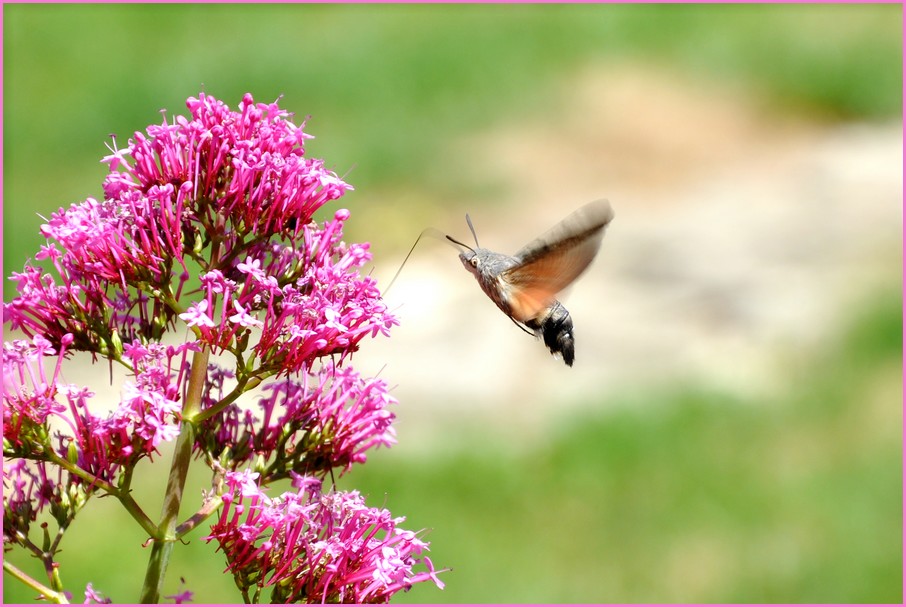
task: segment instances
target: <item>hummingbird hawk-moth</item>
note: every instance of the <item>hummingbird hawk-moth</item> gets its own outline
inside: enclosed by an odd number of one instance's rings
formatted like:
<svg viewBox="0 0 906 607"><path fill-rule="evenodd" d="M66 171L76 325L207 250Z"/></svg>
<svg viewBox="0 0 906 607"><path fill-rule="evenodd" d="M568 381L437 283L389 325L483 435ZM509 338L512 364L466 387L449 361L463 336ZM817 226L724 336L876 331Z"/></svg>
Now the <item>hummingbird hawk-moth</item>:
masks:
<svg viewBox="0 0 906 607"><path fill-rule="evenodd" d="M567 366L572 366L575 357L573 323L568 311L556 298L557 294L575 281L589 265L599 249L605 228L614 217L614 213L608 201L599 199L584 206L511 256L498 253L480 247L470 217L465 216L477 248L473 248L447 235L448 240L462 247L459 257L466 269L474 275L485 294L520 328L542 339L553 355L561 355Z"/></svg>

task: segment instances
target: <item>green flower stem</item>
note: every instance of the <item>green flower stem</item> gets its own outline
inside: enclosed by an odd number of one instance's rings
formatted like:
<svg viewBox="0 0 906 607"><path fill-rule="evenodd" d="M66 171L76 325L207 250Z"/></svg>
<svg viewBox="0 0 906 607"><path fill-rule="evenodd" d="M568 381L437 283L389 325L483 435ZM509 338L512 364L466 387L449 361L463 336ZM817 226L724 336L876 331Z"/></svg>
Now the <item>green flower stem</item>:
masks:
<svg viewBox="0 0 906 607"><path fill-rule="evenodd" d="M153 538L158 535L158 528L148 516L143 511L130 494L119 494L117 498L130 515L137 521L148 535Z"/></svg>
<svg viewBox="0 0 906 607"><path fill-rule="evenodd" d="M221 506L223 502L222 498L218 496L209 500L201 509L183 523L176 528L176 537L181 538L207 519Z"/></svg>
<svg viewBox="0 0 906 607"><path fill-rule="evenodd" d="M72 474L81 478L87 482L89 486L96 487L117 498L124 507L151 537L156 537L158 533L158 526L146 515L138 504L127 490L121 490L113 485L89 473L56 454L51 448L45 449L45 455L49 461L65 469Z"/></svg>
<svg viewBox="0 0 906 607"><path fill-rule="evenodd" d="M207 348L193 355L192 364L186 398L183 407L180 433L177 439L163 504L161 521L158 527L158 533L153 536L151 554L140 599L142 603L158 603L161 595L167 567L177 535L176 531L178 515L189 467L195 435L195 426L201 407L201 401L207 373L209 354Z"/></svg>
<svg viewBox="0 0 906 607"><path fill-rule="evenodd" d="M226 396L215 405L198 414L195 418L196 423L203 422L219 413L240 396L246 392L251 390L260 385L263 380L273 375L273 371L259 376L253 376L246 378L239 378L236 387Z"/></svg>
<svg viewBox="0 0 906 607"><path fill-rule="evenodd" d="M51 589L38 582L5 559L3 565L4 571L30 588L36 591L46 600L57 604L70 604L63 592L58 592Z"/></svg>
<svg viewBox="0 0 906 607"><path fill-rule="evenodd" d="M64 588L59 571L59 565L53 561L53 553L45 553L43 559L45 567L45 570L51 582L52 587L55 592L62 593Z"/></svg>
<svg viewBox="0 0 906 607"><path fill-rule="evenodd" d="M118 496L119 490L113 485L108 482L101 479L86 471L64 458L59 456L48 444L44 449L44 457L49 461L63 468L69 472L85 481L89 486L98 488L111 495Z"/></svg>

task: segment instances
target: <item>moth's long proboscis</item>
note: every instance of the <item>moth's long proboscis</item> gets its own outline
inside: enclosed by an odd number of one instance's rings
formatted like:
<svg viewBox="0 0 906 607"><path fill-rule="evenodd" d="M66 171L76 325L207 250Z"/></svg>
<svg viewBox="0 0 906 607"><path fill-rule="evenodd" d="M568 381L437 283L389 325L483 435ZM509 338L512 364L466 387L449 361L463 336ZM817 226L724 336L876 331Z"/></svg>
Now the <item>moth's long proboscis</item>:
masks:
<svg viewBox="0 0 906 607"><path fill-rule="evenodd" d="M403 268L417 245L423 236L427 235L432 236L441 240L444 240L444 234L435 228L427 227L420 233L415 242L407 254L404 260L387 287L383 292L381 296L385 297L399 276Z"/></svg>

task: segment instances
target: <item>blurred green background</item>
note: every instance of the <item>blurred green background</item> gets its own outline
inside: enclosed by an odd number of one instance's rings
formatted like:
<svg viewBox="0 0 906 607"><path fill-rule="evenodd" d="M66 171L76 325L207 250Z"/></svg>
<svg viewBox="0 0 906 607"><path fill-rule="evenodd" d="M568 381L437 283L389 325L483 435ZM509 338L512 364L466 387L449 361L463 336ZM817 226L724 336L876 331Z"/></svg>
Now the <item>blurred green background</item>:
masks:
<svg viewBox="0 0 906 607"><path fill-rule="evenodd" d="M354 211L346 236L372 242L377 276L385 283L420 230L430 225L464 238L463 213L471 212L484 242L516 247L591 197L609 196L618 212L600 258L568 304L580 331L577 368L568 369L511 327L482 297L447 249L420 271L435 245L424 245L394 288L403 327L370 358L365 344L359 361L398 386L399 446L377 453L339 482L406 518L408 529L430 528L431 560L449 571L444 591L422 584L396 602L902 602L902 121L902 8L897 5L706 6L4 5L4 110L3 271L8 276L39 248L39 216L102 192L104 145L115 132L121 141L166 114L185 113L184 100L202 90L235 106L245 91L309 118L310 151L357 187L341 203ZM95 500L69 532L60 559L64 583L79 597L87 581L119 602L136 601L147 559L141 536L112 500ZM237 602L240 596L200 533L175 551L167 593L184 577L199 602ZM681 241L695 268L713 268L764 219L770 239L755 239L744 264L722 268L712 284L702 272L643 264ZM487 316L460 316L426 294L436 278ZM143 503L156 516L165 476L166 453L148 470ZM33 595L6 577L4 602L30 602ZM765 187L764 212L745 202L747 183ZM746 280L763 270L776 278L750 297ZM765 301L778 301L778 314L762 318L747 310ZM204 470L196 470L187 490L189 503L206 484ZM679 305L658 288L672 279L685 289ZM751 345L752 358L737 357L721 338ZM707 229L699 235L684 231L683 216ZM792 292L803 316L783 315ZM825 159L843 149L854 153L837 166ZM16 550L5 556L39 574ZM717 284L736 295L700 295ZM717 198L706 210L690 201ZM799 275L826 282L799 283Z"/></svg>

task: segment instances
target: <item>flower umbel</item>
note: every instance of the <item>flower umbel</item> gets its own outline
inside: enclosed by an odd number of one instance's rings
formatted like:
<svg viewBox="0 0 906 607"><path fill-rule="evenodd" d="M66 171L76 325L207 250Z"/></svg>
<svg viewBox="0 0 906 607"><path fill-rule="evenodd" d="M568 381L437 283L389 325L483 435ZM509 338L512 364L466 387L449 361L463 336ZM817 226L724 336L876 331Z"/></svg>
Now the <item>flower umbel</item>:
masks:
<svg viewBox="0 0 906 607"><path fill-rule="evenodd" d="M228 566L247 600L257 602L263 588L273 587L271 602L348 603L386 603L393 593L424 580L433 580L439 588L443 587L429 558L421 556L428 546L416 533L397 528L404 518L393 518L387 510L367 507L358 492L322 493L320 480L295 475L293 485L297 490L272 499L258 489L253 472L231 473L224 476L228 491L223 497L225 506L207 541L216 540L227 556Z"/></svg>
<svg viewBox="0 0 906 607"><path fill-rule="evenodd" d="M61 355L57 355L46 339L39 335L30 341L20 340L4 344L3 355L4 393L3 410L5 455L29 456L44 460L50 458L52 452L100 480L113 481L123 465L134 466L140 458L156 454L161 443L174 439L178 431L176 414L179 410L180 389L186 370L185 353L198 348L193 342L166 348L158 344L132 344L125 347L125 358L132 361L136 381L124 383L124 396L114 411L103 417L91 413L88 406L93 393L86 388L62 382L60 375L66 344L71 342L71 335L64 336ZM51 378L44 374L44 359L53 361L55 372ZM55 433L57 448L51 448L51 423L63 428Z"/></svg>
<svg viewBox="0 0 906 607"><path fill-rule="evenodd" d="M195 450L222 458L228 450L227 460L233 469L253 461L267 463L256 469L267 482L284 478L291 473L324 476L336 467L347 472L354 463L365 463L368 449L379 445L392 446L396 441L392 422L395 416L386 407L396 402L388 393L386 383L378 379L364 379L350 367L339 368L328 360L319 371L306 374L301 382L288 378L264 386L263 391L268 394L258 400L261 419L233 404L205 422L205 431L199 435ZM210 377L221 377L223 372L213 369Z"/></svg>

